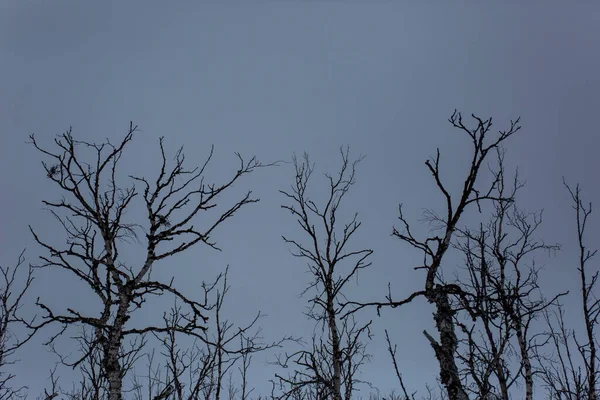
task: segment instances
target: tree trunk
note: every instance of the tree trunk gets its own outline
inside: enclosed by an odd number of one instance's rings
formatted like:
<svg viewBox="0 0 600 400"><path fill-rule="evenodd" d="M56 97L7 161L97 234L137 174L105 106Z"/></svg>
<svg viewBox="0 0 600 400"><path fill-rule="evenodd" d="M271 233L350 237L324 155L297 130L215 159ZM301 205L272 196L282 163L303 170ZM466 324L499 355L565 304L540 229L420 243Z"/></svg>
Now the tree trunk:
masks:
<svg viewBox="0 0 600 400"><path fill-rule="evenodd" d="M436 326L440 336L440 344L425 331L424 333L429 340L434 350L440 366L440 379L448 394L448 400L469 400L468 396L462 385L455 359L455 354L457 346L457 339L453 319L453 311L450 304L448 296L443 287L437 286L432 293L427 296L430 301L436 303L436 312L434 315Z"/></svg>
<svg viewBox="0 0 600 400"><path fill-rule="evenodd" d="M123 328L128 318L129 299L130 297L128 293L120 293L120 299L119 306L117 310L117 314L108 334L103 363L109 388L108 400L122 400L122 391L123 369L120 363L120 355L119 353L121 345Z"/></svg>
<svg viewBox="0 0 600 400"><path fill-rule="evenodd" d="M334 391L333 396L333 400L342 400L341 380L341 366L342 362L341 357L340 343L339 332L338 333L335 313L335 309L333 299L328 298L327 305L328 323L332 341L333 369L333 387Z"/></svg>
<svg viewBox="0 0 600 400"><path fill-rule="evenodd" d="M524 377L525 381L525 400L533 400L533 370L527 349L527 344L525 340L520 322L517 322L516 330L516 334L518 343L520 349L523 366Z"/></svg>

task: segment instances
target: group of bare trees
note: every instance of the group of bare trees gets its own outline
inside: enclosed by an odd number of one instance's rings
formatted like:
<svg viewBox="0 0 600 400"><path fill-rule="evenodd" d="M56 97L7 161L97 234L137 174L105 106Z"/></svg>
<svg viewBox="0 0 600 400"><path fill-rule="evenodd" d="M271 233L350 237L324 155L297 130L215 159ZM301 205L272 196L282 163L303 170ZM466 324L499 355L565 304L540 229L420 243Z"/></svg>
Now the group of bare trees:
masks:
<svg viewBox="0 0 600 400"><path fill-rule="evenodd" d="M516 172L510 173L505 158L506 146L521 128L518 119L499 132L492 131L492 121L474 117L472 126L456 111L448 121L471 146L471 155L459 186L444 180L443 165L463 160L442 159L440 149L425 165L444 205L441 210L426 210L423 229L415 228L399 206L400 227L391 229L392 235L423 255L423 264L411 267L423 275L423 285L399 299L392 295L393 281L380 301L368 302L347 296L358 275L367 273L373 249L356 239L361 226L358 214L347 206L362 156L352 160L348 148L341 148L339 170L315 181L315 168L308 155L293 158L292 188L281 190L284 210L297 222L297 234L283 238L294 256L306 262L311 278L302 294L309 302L305 316L315 324L313 336L307 340L290 336L265 342L261 336L260 312L243 327L232 323L222 314L228 291L228 269L210 282L202 282L195 294L183 293L173 281L154 278L153 270L168 269L168 261L198 245L209 251L221 250L212 236L241 210L258 201L249 190L235 198L234 185L261 168L275 165L238 157L240 163L222 183L210 182L206 171L213 158L212 148L201 165L188 168L182 147L170 158L161 139L157 174L151 177L126 175L121 162L138 129L132 124L118 145L107 141L99 144L76 140L70 130L56 138L50 149L31 136L31 144L46 158L42 163L46 175L63 196L60 200L44 199L43 204L55 218L64 235L45 237L30 226L34 241L42 248L41 260L26 267L23 253L13 268L1 268L0 309L0 400L27 396L26 388L14 388L10 367L16 352L34 336L47 335L44 343L55 352L59 363L80 372L80 379L72 385L60 380L54 368L42 399L246 399L258 397L248 376L254 353L278 348L274 363L279 369L271 381L272 391L263 398L347 400L358 397L357 388L365 384L358 373L368 367L372 317L387 308L409 307L414 300L423 297L432 308L435 331L422 331L437 362L439 392L424 388L425 382L405 382L402 361L396 354L396 340L385 331L391 367L398 378L398 399L439 398L454 400L483 399L597 399L599 374L596 334L600 311L596 285L600 273L593 263L596 250L589 248L585 237L593 208L582 200L580 187L564 184L573 204L573 232L579 249L572 270L580 282L579 291L543 292L539 282L541 270L535 260L560 250L560 246L540 238L543 212L524 210L518 199L524 185ZM50 270L57 276L71 276L90 293L90 300L61 309L40 298L33 302L39 313L30 319L20 314L37 269ZM170 298L172 306L153 311L156 320L135 318L139 310L158 296ZM571 326L565 319L565 300L578 305L579 325ZM77 352L61 350L60 341L65 339ZM325 183L325 190L315 189L314 181ZM138 261L131 254L142 247Z"/></svg>

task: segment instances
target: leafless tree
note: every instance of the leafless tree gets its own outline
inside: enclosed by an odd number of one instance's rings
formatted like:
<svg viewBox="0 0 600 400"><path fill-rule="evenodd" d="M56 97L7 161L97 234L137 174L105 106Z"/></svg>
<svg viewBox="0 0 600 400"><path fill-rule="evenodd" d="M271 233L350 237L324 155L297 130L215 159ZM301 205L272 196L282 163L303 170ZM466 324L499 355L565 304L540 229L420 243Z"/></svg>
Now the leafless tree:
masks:
<svg viewBox="0 0 600 400"><path fill-rule="evenodd" d="M37 304L43 311L42 321L31 326L36 330L51 324L62 326L60 332L50 338L48 343L52 343L68 329L85 326L93 330L94 335L89 347L72 365L77 366L97 350L101 350L102 372L108 381L108 399L121 400L123 395L123 379L127 372L125 360L129 351L123 349L127 338L148 333L165 334L177 332L203 339L199 332L207 321L205 311L208 306L205 299L195 300L182 293L170 283L151 279L151 270L159 266L160 262L183 252L200 243L218 250L216 242L210 239L212 234L241 208L257 201L249 192L224 207L216 203L241 178L262 166L255 157L246 163L238 153L239 166L228 180L220 184L206 182L205 172L213 156L212 147L208 157L200 167L187 169L182 147L175 154L173 165L167 161L162 137L160 141L161 159L159 163L160 171L154 179L131 176L131 184L125 187L121 182L120 162L126 147L133 139L138 127L130 124L128 132L119 144L114 145L109 141L99 144L76 140L70 130L54 139L55 150L51 150L41 146L32 134L30 143L50 160L42 163L47 176L66 196L57 201L44 200L43 203L58 220L66 235L66 245L55 245L48 239L44 239L30 228L36 242L49 253L41 257L40 268L55 267L75 276L91 289L101 305L99 310L84 310L74 305L65 311L54 310L39 299ZM128 322L133 312L141 308L149 296L159 296L168 293L186 308L176 326L145 325L133 326ZM145 246L143 262L137 265L123 257L124 249L132 240L143 242ZM140 197L136 184L141 185L142 209L146 210L146 221L127 222L126 212L135 206L135 200ZM86 151L92 154L90 161L86 161ZM145 234L141 239L137 234L141 229ZM200 228L200 214L203 222Z"/></svg>
<svg viewBox="0 0 600 400"><path fill-rule="evenodd" d="M8 371L9 367L17 361L14 357L17 350L31 339L32 333L25 332L21 336L15 332L17 326L24 328L27 322L19 314L19 310L23 306L24 298L33 281L33 269L29 265L24 276L21 276L25 261L23 250L20 254L15 265L11 267L5 266L0 266L0 400L11 399L24 395L24 387L16 388L12 386L13 374Z"/></svg>
<svg viewBox="0 0 600 400"><path fill-rule="evenodd" d="M409 395L403 378L399 368L396 355L397 351L397 346L392 344L387 330L385 330L385 334L386 340L388 346L387 348L393 363L394 371L399 382L402 394L399 400L415 400L416 391ZM395 398L395 392L392 392L389 397L391 398Z"/></svg>
<svg viewBox="0 0 600 400"><path fill-rule="evenodd" d="M405 227L403 233L394 229L394 235L424 253L424 265L417 268L426 270L425 287L423 291L413 293L413 296L423 296L436 307L434 317L439 336L439 341L424 331L434 350L440 366L440 380L446 389L450 400L468 400L468 395L461 381L456 361L457 338L455 330L454 317L457 311L452 308L450 296L461 295L461 290L457 285L444 283L440 280L442 261L451 244L452 238L456 231L461 217L468 207L475 205L480 206L480 202L484 200L501 201L506 200L498 196L497 191L500 179L497 173L485 189L477 189L477 184L482 165L490 153L496 149L507 139L520 129L519 120L512 121L508 130L500 132L498 136L490 140L488 135L492 124L491 119L483 120L473 115L477 123L473 129L464 125L461 114L455 112L450 119L452 125L468 135L473 145L473 154L470 167L464 181L462 191L457 201L443 183L440 174L440 153L438 149L435 160L425 162L446 202L445 216L440 216L440 220L443 224L443 235L430 237L423 240L415 238L411 232L409 224L404 217L400 208L400 219Z"/></svg>
<svg viewBox="0 0 600 400"><path fill-rule="evenodd" d="M59 396L61 391L58 382L59 378L56 375L56 366L50 371L49 378L50 383L49 387L50 391L48 388L44 389L44 393L36 398L39 400L51 400ZM75 399L69 396L67 398L74 400Z"/></svg>
<svg viewBox="0 0 600 400"><path fill-rule="evenodd" d="M462 374L466 380L465 389L474 393L478 399L486 399L491 396L504 400L510 399L510 388L518 385L525 388L525 393L519 397L532 400L534 392L534 372L533 359L538 348L547 342L540 338L541 332L532 330L532 323L567 293L561 293L548 300L543 298L538 283L538 269L535 265L535 255L540 252L559 250L559 245L545 243L534 236L542 223L542 213L526 213L517 207L517 192L523 186L516 174L511 187L506 187L504 175L504 151L498 151L498 197L510 201L495 201L490 223L480 225L478 230L463 229L458 231L455 247L463 253L468 280L463 278L455 283L461 287L463 294L460 298L459 304L467 313L455 314L455 320L463 334L457 354L463 366Z"/></svg>
<svg viewBox="0 0 600 400"><path fill-rule="evenodd" d="M290 191L280 191L290 203L281 206L295 216L305 236L305 240L282 238L293 247L292 254L307 261L313 280L302 294L310 293L311 297L307 316L321 325L322 333L313 335L311 348L289 353L279 358L279 365L286 367L294 364L294 372L288 376L276 375L279 382L284 385L283 397L291 398L301 393L319 399L331 398L335 400L350 399L358 382L356 374L367 358L363 336L370 336L369 323L359 325L353 318L339 319L347 301L343 291L349 281L370 264L367 260L372 253L370 249L352 250L348 249L350 241L361 225L355 213L347 222L342 222L341 202L355 183L355 168L362 158L349 162L349 149L341 149L342 165L337 175L325 174L328 184L327 194L322 204L309 194L309 182L315 168L306 153L302 159L292 158L295 169L295 181Z"/></svg>
<svg viewBox="0 0 600 400"><path fill-rule="evenodd" d="M155 337L160 340L163 362L155 362L155 352L148 354L148 374L144 377L139 374L134 377L136 390L134 396L136 400L148 399L155 400L165 399L182 400L206 399L218 400L234 394L230 399L246 400L253 390L247 380L253 354L279 346L290 338L285 338L274 342L264 343L261 336L261 330L258 323L262 316L259 312L247 325L240 327L223 318L222 310L229 287L227 279L228 268L210 285L206 285L207 296L216 292L211 310L213 325L210 330L200 333L205 335L204 340L195 340L191 346L186 346L179 343L178 339L183 339L182 335L173 329L166 335ZM166 326L177 326L182 318L181 309L177 304L164 317ZM238 366L239 382L233 375L236 365Z"/></svg>
<svg viewBox="0 0 600 400"><path fill-rule="evenodd" d="M597 296L596 289L597 282L600 271L592 266L590 262L596 254L598 250L590 250L585 243L586 230L588 226L588 219L592 212L592 204L585 204L582 199L579 184L572 188L564 180L564 185L570 194L575 212L578 252L577 269L580 283L581 303L581 309L583 317L583 334L572 328L568 328L564 318L565 311L562 305L556 310L546 313L546 320L548 328L548 333L554 352L550 355L540 354L541 375L548 391L549 398L560 400L595 400L598 396L598 344L596 335L600 310L600 301Z"/></svg>
<svg viewBox="0 0 600 400"><path fill-rule="evenodd" d="M511 201L499 195L498 188L500 179L499 172L492 169L491 183L482 184L480 177L482 169L485 163L507 139L514 135L520 128L519 119L510 122L509 128L494 135L490 133L492 122L491 118L487 120L471 115L475 121L474 127L468 127L464 122L460 112L455 111L449 119L452 126L469 137L472 147L472 154L469 167L458 196L442 180L439 148L435 157L425 163L432 176L445 204L445 210L440 214L428 210L426 217L436 225L440 234L418 239L414 234L400 204L399 211L399 218L403 226L402 230L393 229L393 235L423 253L423 265L417 266L415 270L424 270L426 274L423 289L414 292L406 298L398 301L393 299L390 291L385 302L376 302L357 304L354 312L364 307L375 306L379 309L383 307L398 307L409 303L416 298L423 297L435 307L434 318L439 340L426 331L423 332L433 349L440 368L440 380L448 395L449 400L466 400L470 397L461 380L456 354L458 343L455 321L456 310L451 299L465 295L459 285L444 282L442 278L442 267L444 258L451 247L453 238L460 227L461 217L470 209L474 207L480 210L484 201Z"/></svg>

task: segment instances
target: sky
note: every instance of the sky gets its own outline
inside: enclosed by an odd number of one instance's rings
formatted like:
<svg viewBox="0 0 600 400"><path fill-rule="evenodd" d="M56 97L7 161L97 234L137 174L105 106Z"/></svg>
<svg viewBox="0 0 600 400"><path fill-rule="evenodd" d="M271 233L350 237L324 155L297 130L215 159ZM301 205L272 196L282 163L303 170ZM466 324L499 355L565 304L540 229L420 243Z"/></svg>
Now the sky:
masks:
<svg viewBox="0 0 600 400"><path fill-rule="evenodd" d="M443 205L423 162L440 148L446 181L458 189L467 164L469 142L446 122L454 109L494 120L494 128L505 129L510 120L520 116L523 129L508 142L507 163L527 181L520 204L530 210L545 209L545 220L540 234L546 241L562 243L563 252L539 261L546 265L542 279L547 293L576 288L574 222L569 196L562 186L562 178L581 183L585 200L599 201L596 111L600 108L600 52L600 6L593 2L472 2L346 1L177 1L104 1L100 2L7 0L0 2L0 265L10 265L24 247L29 263L43 252L33 242L28 226L60 239L57 223L43 209L41 200L61 196L44 176L40 157L26 141L31 132L45 145L72 125L74 137L91 141L120 140L131 120L141 128L123 161L124 171L143 174L156 168L159 136L164 136L168 152L184 145L189 162L201 163L213 144L216 157L209 176L219 180L236 169L235 151L264 161L289 160L294 153L308 152L319 172L335 171L339 164L338 147L349 144L352 156L367 156L358 168L357 183L347 201L348 210L358 212L363 225L355 244L374 249L373 264L350 294L362 299L383 299L389 280L398 296L420 289L423 275L413 269L421 256L390 236L400 202L415 224L424 208ZM309 281L304 262L293 258L280 235L300 235L292 217L279 207L284 200L278 191L289 187L294 177L289 164L255 172L233 190L252 190L262 201L243 210L216 234L222 253L200 246L166 267L184 290L192 291L229 265L231 289L227 317L241 325L259 310L268 316L262 321L264 338L272 340L287 334L310 336L313 324L301 316L307 301L298 296ZM362 376L384 391L396 385L386 350L382 330L387 327L397 345L401 369L412 390L422 389L437 376L434 355L421 331L432 327L430 306L421 301L399 310L386 310L379 319L372 310L358 317L374 320L374 338L368 348L374 357ZM15 368L19 382L41 388L55 358L35 340L18 355L22 360ZM31 291L54 304L86 304L88 296L78 285L45 270ZM258 391L266 391L275 368L266 364L271 354L256 358L252 376ZM589 245L598 244L600 222L590 227Z"/></svg>

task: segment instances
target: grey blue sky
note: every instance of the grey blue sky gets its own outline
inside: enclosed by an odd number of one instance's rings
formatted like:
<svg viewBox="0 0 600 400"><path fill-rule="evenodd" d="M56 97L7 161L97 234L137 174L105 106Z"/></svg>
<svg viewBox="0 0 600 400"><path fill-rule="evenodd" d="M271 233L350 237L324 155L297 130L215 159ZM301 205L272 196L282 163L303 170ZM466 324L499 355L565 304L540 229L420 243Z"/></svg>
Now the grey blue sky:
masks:
<svg viewBox="0 0 600 400"><path fill-rule="evenodd" d="M401 201L415 222L423 208L442 205L423 163L440 146L448 182L455 184L466 166L466 139L450 129L447 119L454 109L494 118L496 128L505 128L509 120L521 115L523 130L508 143L510 168L518 166L526 183L521 204L528 209L546 209L543 238L564 244L564 252L548 260L544 280L548 291L574 287L573 221L568 195L562 188L561 176L583 185L585 198L600 203L597 114L600 109L600 7L596 1L530 2L295 1L225 2L179 1L56 1L2 0L0 10L0 264L9 264L25 246L30 262L41 253L28 232L28 223L47 235L59 235L55 222L42 210L41 199L60 196L44 177L38 154L25 141L32 132L45 144L72 125L75 136L90 140L121 139L132 119L142 130L133 142L123 167L139 174L153 167L160 135L171 151L184 144L188 158L200 162L214 143L217 152L211 173L217 178L235 167L234 151L269 161L290 158L293 152L308 151L321 172L338 167L338 146L348 144L355 155L367 155L358 170L357 183L347 205L358 212L364 224L359 243L374 249L372 272L361 275L359 288L351 295L381 300L389 280L400 297L422 283L421 275L411 269L421 256L389 236ZM291 168L284 166L254 173L238 190L251 188L263 201L244 210L215 236L224 251L219 253L200 247L168 267L188 292L228 264L231 268L230 319L242 323L258 309L269 315L264 321L264 335L272 340L286 333L309 335L312 327L301 315L306 300L297 298L308 279L303 262L292 258L280 235L298 233L290 216L278 207L283 200L278 190L292 184ZM363 317L375 318L375 338L368 348L375 358L362 376L384 391L395 385L383 340L383 327L389 328L399 346L400 364L412 389L420 389L436 375L433 353L420 331L431 326L431 308L420 301L401 310L385 311L381 319L368 312ZM20 381L39 388L54 360L35 342L21 353L22 362L16 366ZM34 292L57 304L85 303L85 292L65 287L47 272L35 283ZM257 390L265 390L274 370L257 358L252 374ZM598 243L599 219L589 239Z"/></svg>

